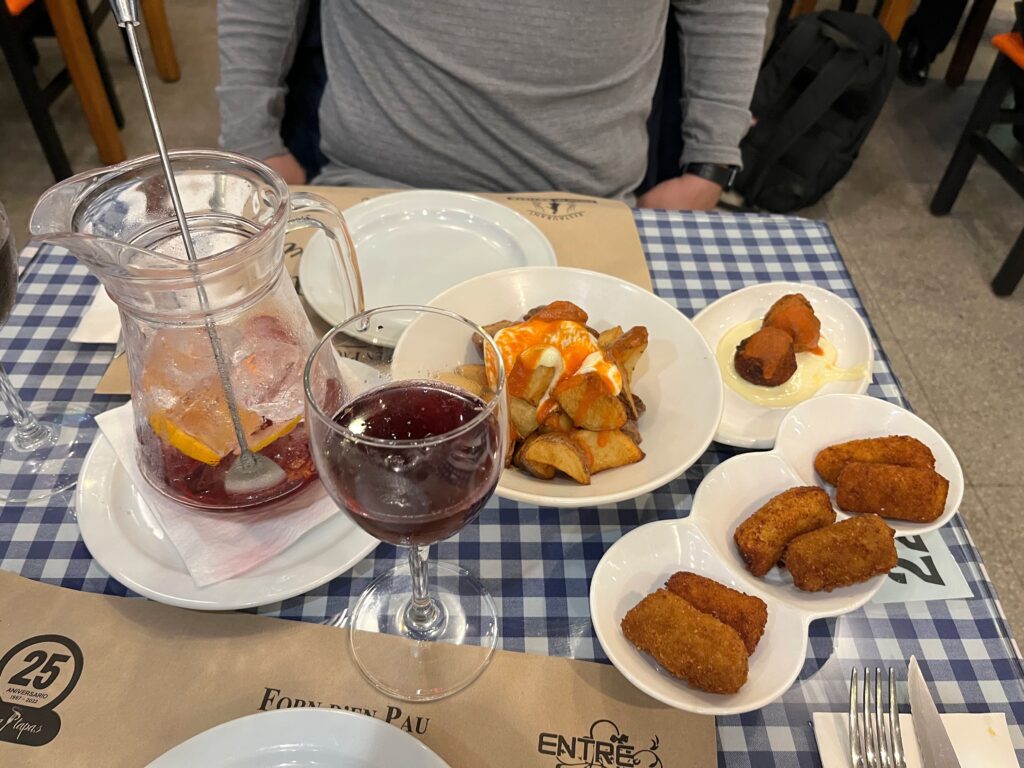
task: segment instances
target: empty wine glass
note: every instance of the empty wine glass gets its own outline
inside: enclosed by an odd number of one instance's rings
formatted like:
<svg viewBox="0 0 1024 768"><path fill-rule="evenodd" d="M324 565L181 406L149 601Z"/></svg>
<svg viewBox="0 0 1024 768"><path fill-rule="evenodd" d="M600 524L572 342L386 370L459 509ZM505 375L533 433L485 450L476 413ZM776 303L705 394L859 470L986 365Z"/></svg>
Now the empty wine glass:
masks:
<svg viewBox="0 0 1024 768"><path fill-rule="evenodd" d="M80 406L48 403L27 407L17 393L4 368L0 364L0 399L6 408L6 415L0 423L0 502L25 503L45 500L75 485L81 460L87 451L95 430L95 422L89 409ZM6 213L0 205L0 322L6 321L14 307L18 278L17 252Z"/></svg>
<svg viewBox="0 0 1024 768"><path fill-rule="evenodd" d="M504 368L493 341L475 324L443 309L399 306L369 310L332 329L315 348L305 370L309 442L322 481L333 499L366 531L385 542L409 548L407 561L378 576L362 594L350 615L351 645L355 661L365 676L382 691L400 699L418 701L442 698L472 683L490 660L498 634L495 606L485 587L463 567L428 561L428 546L451 536L473 521L497 486L507 448L508 426Z"/></svg>

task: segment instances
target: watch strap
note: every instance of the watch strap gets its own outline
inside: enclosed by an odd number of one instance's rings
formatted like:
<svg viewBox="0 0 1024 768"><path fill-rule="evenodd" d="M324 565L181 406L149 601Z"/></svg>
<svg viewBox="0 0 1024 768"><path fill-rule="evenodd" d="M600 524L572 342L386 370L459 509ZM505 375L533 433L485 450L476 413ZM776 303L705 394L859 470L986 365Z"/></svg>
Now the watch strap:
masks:
<svg viewBox="0 0 1024 768"><path fill-rule="evenodd" d="M685 174L695 175L713 182L722 187L724 191L730 191L733 187L740 169L739 166L710 163L686 163L681 170Z"/></svg>

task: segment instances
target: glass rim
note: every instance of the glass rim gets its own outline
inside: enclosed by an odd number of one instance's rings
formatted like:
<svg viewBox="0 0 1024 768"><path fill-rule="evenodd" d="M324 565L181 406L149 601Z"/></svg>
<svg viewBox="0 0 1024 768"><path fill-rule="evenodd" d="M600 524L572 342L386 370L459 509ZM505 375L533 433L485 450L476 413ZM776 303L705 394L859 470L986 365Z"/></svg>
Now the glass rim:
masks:
<svg viewBox="0 0 1024 768"><path fill-rule="evenodd" d="M328 426L330 430L353 442L376 447L387 447L405 449L428 447L444 443L470 431L492 415L499 405L500 398L505 396L506 376L503 359L495 342L480 325L454 312L440 308L423 305L390 305L366 310L332 327L316 344L308 357L303 376L303 383L306 402L315 417ZM325 346L330 345L336 337L352 324L376 314L399 311L427 313L449 318L470 327L482 338L485 345L490 348L498 364L498 381L495 395L472 420L444 433L427 438L407 439L395 439L377 438L355 433L334 421L334 416L327 414L312 393L311 378L313 364Z"/></svg>

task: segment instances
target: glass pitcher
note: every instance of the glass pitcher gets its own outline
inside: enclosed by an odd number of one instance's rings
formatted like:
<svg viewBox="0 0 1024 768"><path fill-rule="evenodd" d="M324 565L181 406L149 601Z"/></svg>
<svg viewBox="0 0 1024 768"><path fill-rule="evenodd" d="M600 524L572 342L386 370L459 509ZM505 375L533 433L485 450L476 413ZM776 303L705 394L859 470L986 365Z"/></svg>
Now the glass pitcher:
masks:
<svg viewBox="0 0 1024 768"><path fill-rule="evenodd" d="M66 248L96 275L119 308L130 376L139 468L152 487L178 501L204 509L229 510L269 504L305 486L317 476L304 427L303 368L316 338L283 262L284 240L287 232L312 227L325 232L341 274L349 316L363 311L363 294L352 242L340 211L318 195L289 191L283 180L267 166L247 157L214 150L172 151L171 162L199 260L188 262L158 156L152 155L73 177L46 191L33 212L30 229L38 239ZM271 487L238 487L224 477L242 451L210 341L218 336L248 449L272 460L280 469ZM215 332L206 326L211 317Z"/></svg>

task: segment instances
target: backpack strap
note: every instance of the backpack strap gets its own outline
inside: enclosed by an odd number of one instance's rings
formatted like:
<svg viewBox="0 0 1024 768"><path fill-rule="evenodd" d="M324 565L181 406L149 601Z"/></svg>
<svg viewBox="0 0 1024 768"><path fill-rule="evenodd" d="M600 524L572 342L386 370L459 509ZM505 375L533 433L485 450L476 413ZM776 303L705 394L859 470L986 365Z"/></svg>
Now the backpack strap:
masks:
<svg viewBox="0 0 1024 768"><path fill-rule="evenodd" d="M824 66L807 89L799 96L774 127L772 138L758 160L759 172L747 186L745 193L747 200L756 197L772 168L779 158L815 124L825 110L844 93L863 67L864 57L856 43L842 32L831 25L824 23L811 31L834 40L840 50ZM797 70L790 77L795 77Z"/></svg>

